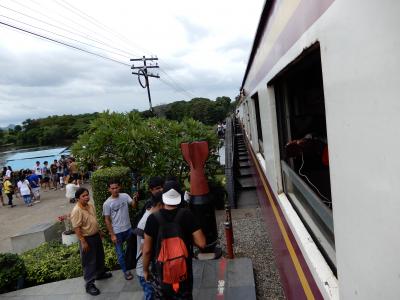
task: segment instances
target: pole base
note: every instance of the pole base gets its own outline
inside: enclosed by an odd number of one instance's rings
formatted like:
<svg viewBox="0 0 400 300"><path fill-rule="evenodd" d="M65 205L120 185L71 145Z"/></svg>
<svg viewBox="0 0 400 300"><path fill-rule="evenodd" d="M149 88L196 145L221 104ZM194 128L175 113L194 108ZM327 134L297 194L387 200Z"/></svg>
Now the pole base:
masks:
<svg viewBox="0 0 400 300"><path fill-rule="evenodd" d="M222 255L222 249L219 247L215 247L214 252L206 252L202 253L198 252L195 256L198 260L208 260L219 259Z"/></svg>

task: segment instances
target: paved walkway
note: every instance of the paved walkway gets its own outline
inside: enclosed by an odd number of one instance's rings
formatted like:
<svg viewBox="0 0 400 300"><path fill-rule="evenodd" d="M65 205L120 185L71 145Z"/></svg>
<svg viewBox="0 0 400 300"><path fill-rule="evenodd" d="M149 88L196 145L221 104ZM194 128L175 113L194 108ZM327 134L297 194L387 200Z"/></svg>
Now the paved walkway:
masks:
<svg viewBox="0 0 400 300"><path fill-rule="evenodd" d="M256 299L253 271L253 267L250 259L246 258L239 258L232 260L227 260L223 259L210 261L199 261L195 260L193 264L194 272L194 286L193 295L195 300L225 299L234 300L251 300ZM92 299L101 300L105 299L120 300L128 299L131 300L143 300L143 293L137 280L127 281L123 278L121 271L114 271L112 278L96 282L96 284L101 291L100 295L95 297L87 294L84 289L82 277L46 284L9 293L0 295L0 299L9 300L48 300L52 299L59 300L75 300Z"/></svg>
<svg viewBox="0 0 400 300"><path fill-rule="evenodd" d="M65 214L70 213L74 205L69 203L65 196L65 190L49 190L51 191L41 192L41 202L36 204L32 207L27 207L23 204L23 200L17 199L14 195L14 204L18 205L12 208L8 206L0 206L0 253L5 252L11 252L11 244L10 237L15 235L27 229L36 224L40 224L50 222L56 222L58 216ZM88 188L88 185L83 185Z"/></svg>

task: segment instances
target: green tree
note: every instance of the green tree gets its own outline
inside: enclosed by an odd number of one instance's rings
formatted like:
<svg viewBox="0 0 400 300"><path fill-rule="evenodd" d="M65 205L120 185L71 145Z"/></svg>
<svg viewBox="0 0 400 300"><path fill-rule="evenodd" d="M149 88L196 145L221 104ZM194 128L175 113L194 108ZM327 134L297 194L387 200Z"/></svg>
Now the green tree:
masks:
<svg viewBox="0 0 400 300"><path fill-rule="evenodd" d="M200 122L190 119L186 119L181 122L173 121L162 118L142 118L139 113L133 112L124 114L105 112L91 123L89 130L80 136L78 140L72 147L73 154L82 162L92 162L99 166L107 167L114 166L128 166L132 171L137 170L146 177L157 175L177 175L181 174L186 165L183 160L180 148L180 143L202 140L208 141L211 150L216 149L218 141L211 127L206 126ZM216 160L216 155L210 155L210 160Z"/></svg>

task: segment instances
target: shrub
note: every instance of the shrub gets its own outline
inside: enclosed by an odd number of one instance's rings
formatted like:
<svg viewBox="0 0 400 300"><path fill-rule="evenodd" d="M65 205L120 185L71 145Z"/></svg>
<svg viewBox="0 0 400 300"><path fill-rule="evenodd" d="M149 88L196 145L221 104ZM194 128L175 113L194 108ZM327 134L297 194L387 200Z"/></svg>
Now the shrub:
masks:
<svg viewBox="0 0 400 300"><path fill-rule="evenodd" d="M79 251L79 247L77 243L67 246L64 245L59 242L49 242L41 245L22 254L21 256L25 264L27 273L26 278L26 283L30 286L78 277L83 276ZM105 257L105 264L107 269L112 270L119 268L113 244L103 242Z"/></svg>
<svg viewBox="0 0 400 300"><path fill-rule="evenodd" d="M103 240L103 243L105 255L105 265L108 270L113 270L120 269L120 267L117 258L114 245L110 242L108 242L105 240Z"/></svg>
<svg viewBox="0 0 400 300"><path fill-rule="evenodd" d="M112 167L100 169L93 173L91 181L93 192L93 197L96 210L97 219L101 230L104 232L108 232L106 227L102 213L103 209L103 204L111 194L108 191L108 184L109 180L114 179L119 180L121 187L121 192L131 194L132 179L131 178L130 169L126 167ZM136 211L130 207L131 224L136 224L134 223ZM106 238L109 242L109 236L105 235Z"/></svg>
<svg viewBox="0 0 400 300"><path fill-rule="evenodd" d="M5 253L0 253L0 293L2 293L14 290L18 287L19 280L23 279L26 274L26 268L23 260L17 254Z"/></svg>
<svg viewBox="0 0 400 300"><path fill-rule="evenodd" d="M28 285L36 285L71 278L82 276L82 271L79 252L79 248L77 243L67 246L64 245L59 242L49 242L41 245L22 254L22 257L25 263L27 270L27 275L26 279Z"/></svg>

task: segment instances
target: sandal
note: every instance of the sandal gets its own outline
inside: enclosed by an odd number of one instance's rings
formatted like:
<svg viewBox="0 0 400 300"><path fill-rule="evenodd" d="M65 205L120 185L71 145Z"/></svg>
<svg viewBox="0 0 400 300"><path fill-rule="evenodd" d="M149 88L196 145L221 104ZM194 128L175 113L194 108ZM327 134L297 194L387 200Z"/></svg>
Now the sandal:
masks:
<svg viewBox="0 0 400 300"><path fill-rule="evenodd" d="M133 278L133 274L132 276L131 272L128 272L124 274L125 279L128 280L132 280Z"/></svg>

